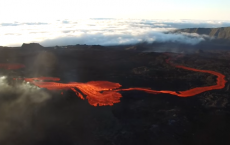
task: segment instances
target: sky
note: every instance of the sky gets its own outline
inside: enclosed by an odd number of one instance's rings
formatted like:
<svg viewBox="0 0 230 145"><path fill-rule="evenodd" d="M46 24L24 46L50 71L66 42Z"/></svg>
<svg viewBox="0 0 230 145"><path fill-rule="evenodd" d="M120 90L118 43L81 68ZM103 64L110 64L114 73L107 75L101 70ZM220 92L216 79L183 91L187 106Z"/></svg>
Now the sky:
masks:
<svg viewBox="0 0 230 145"><path fill-rule="evenodd" d="M204 40L207 36L199 36L195 34L190 35L186 34L166 34L163 32L184 28L206 28L225 27L230 26L230 0L144 0L0 0L0 46L21 46L22 43L31 43L33 42L42 44L43 46L68 45L83 44L94 45L110 45L133 44L145 41L150 43L155 42L164 42L168 41L185 43L194 45Z"/></svg>
<svg viewBox="0 0 230 145"><path fill-rule="evenodd" d="M187 19L210 20L230 20L230 10L229 8L230 4L230 0L38 0L0 0L0 21L47 21L57 19L66 19L89 18L117 18L158 19Z"/></svg>

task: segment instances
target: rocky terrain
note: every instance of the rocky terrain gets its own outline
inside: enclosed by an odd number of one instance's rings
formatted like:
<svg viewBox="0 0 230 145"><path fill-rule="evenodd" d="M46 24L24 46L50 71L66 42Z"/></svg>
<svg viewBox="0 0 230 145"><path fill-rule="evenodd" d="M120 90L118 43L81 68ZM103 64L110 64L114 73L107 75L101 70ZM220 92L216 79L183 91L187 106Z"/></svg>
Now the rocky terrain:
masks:
<svg viewBox="0 0 230 145"><path fill-rule="evenodd" d="M191 97L183 98L167 94L150 94L139 91L129 91L121 92L122 95L121 102L110 106L95 107L77 97L71 90L66 90L63 95L58 91L46 91L42 94L38 92L28 93L22 92L15 88L9 92L1 89L0 108L1 115L0 120L0 144L7 145L15 145L19 144L30 145L127 145L138 145L142 144L151 145L189 145L200 144L204 145L221 144L229 143L230 127L229 123L230 119L229 87L230 75L230 51L225 49L195 49L189 53L183 52L184 56L175 60L174 63L194 68L219 72L225 75L227 82L225 88L218 90L214 90L202 93ZM49 76L61 78L62 82L83 82L104 80L107 81L120 83L122 88L139 87L147 87L156 90L168 90L181 91L202 86L210 86L216 84L216 77L210 74L190 71L173 67L164 61L169 57L163 52L140 51L146 47L146 45L104 47L96 45L95 46L79 45L73 46L45 48L37 44L25 45L21 47L15 48L0 48L0 63L21 63L27 67L13 71L15 77L32 77ZM30 100L43 97L45 92L49 97L43 101L35 102ZM163 46L160 44L153 44L150 48L156 50ZM10 71L1 69L1 75L7 75ZM171 53L173 58L176 53ZM32 49L36 46L36 52Z"/></svg>

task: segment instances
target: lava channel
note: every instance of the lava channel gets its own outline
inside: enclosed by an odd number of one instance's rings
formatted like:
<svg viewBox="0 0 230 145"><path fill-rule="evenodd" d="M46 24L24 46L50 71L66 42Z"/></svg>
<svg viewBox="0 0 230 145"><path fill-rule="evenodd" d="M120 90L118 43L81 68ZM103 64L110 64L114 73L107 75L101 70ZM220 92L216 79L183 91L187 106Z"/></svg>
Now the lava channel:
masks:
<svg viewBox="0 0 230 145"><path fill-rule="evenodd" d="M183 91L178 91L160 90L156 90L141 88L135 88L121 89L118 91L129 91L134 90L143 91L147 93L155 94L164 93L178 96L179 97L188 97L196 95L201 93L207 91L213 90L220 89L224 88L227 81L225 79L225 75L222 74L214 71L206 70L201 70L184 66L180 65L176 65L172 63L171 62L171 58L167 58L169 59L166 59L166 63L167 63L177 68L179 68L192 71L198 72L207 73L217 76L217 81L216 85L210 86L198 87ZM175 58L181 57L184 55L179 55Z"/></svg>
<svg viewBox="0 0 230 145"><path fill-rule="evenodd" d="M75 92L77 96L84 100L85 99L82 94L75 89L76 88L78 88L85 96L86 94L86 98L91 105L95 106L99 105L100 106L104 106L108 105L112 106L115 103L119 103L122 96L119 92L116 91L116 89L121 87L122 86L118 83L116 83L105 81L92 81L85 83L81 83L75 82L65 83L49 82L39 81L42 79L38 78L25 78L25 81L27 81L41 88L45 88L49 90L65 90L70 89L74 91ZM59 78L51 78L49 79L55 80L59 80ZM48 79L50 78L46 78L46 80Z"/></svg>
<svg viewBox="0 0 230 145"><path fill-rule="evenodd" d="M33 84L41 88L45 88L49 90L61 90L70 89L74 91L78 97L79 97L84 100L83 93L85 96L86 94L86 98L91 105L95 106L99 105L100 106L104 106L108 105L112 106L115 103L119 103L122 96L119 92L122 91L129 91L134 90L139 91L143 91L147 93L156 94L163 93L168 94L175 95L179 97L188 97L196 95L201 93L207 91L224 88L226 83L225 76L222 74L214 71L206 70L201 70L184 66L171 63L171 58L167 59L166 60L166 64L167 63L175 67L183 69L197 72L208 73L217 76L217 84L212 86L198 87L183 91L158 90L153 90L149 88L134 88L120 89L121 85L118 83L111 82L105 81L91 81L86 83L72 82L68 83L46 82L46 81L50 80L54 81L58 81L61 79L57 78L48 77L34 78L25 78L24 80ZM83 94L79 93L76 89L76 88L80 90ZM181 57L181 54L180 56L177 57Z"/></svg>

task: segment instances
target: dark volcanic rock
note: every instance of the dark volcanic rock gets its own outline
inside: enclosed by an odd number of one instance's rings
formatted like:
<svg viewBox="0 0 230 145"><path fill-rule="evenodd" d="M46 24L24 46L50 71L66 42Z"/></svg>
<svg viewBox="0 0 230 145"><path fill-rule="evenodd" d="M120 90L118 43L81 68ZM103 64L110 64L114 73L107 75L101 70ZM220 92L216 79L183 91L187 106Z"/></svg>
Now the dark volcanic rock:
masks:
<svg viewBox="0 0 230 145"><path fill-rule="evenodd" d="M204 51L200 49L199 49L194 52L198 54L204 53Z"/></svg>
<svg viewBox="0 0 230 145"><path fill-rule="evenodd" d="M150 70L146 67L144 66L142 66L140 67L135 68L131 71L135 74L144 74Z"/></svg>
<svg viewBox="0 0 230 145"><path fill-rule="evenodd" d="M139 45L135 45L127 48L125 48L125 50L138 51L144 51L148 49L143 46Z"/></svg>
<svg viewBox="0 0 230 145"><path fill-rule="evenodd" d="M103 145L138 145L142 144L149 145L196 145L200 144L205 145L220 144L229 143L230 127L230 109L229 90L230 70L229 66L230 58L230 52L217 50L212 52L202 48L194 49L173 43L157 43L149 45L142 44L142 47L155 50L159 52L143 52L128 50L123 52L123 50L132 46L121 46L111 47L93 46L97 49L84 49L91 47L87 45L78 45L65 49L42 48L39 44L24 44L23 47L28 47L28 49L18 49L8 48L0 51L0 63L7 63L6 62L21 63L26 66L22 73L17 70L12 73L8 72L11 76L15 73L21 77L57 77L61 78L61 83L75 82L104 81L108 81L121 84L123 89L136 87L145 88L151 88L154 90L162 90L183 91L198 87L215 85L217 77L211 74L191 71L178 68L167 63L165 61L169 56L162 52L168 51L169 46L175 48L181 47L172 52L181 52L182 48L194 52L199 49L204 50L205 53L201 55L190 53L185 53L183 57L177 58L178 54L170 53L173 63L177 65L182 65L198 69L210 70L222 73L225 75L228 82L224 89L208 91L188 98L183 98L168 94L150 94L140 91L119 91L122 95L121 102L117 103L112 106L101 106L96 107L89 105L87 99L81 100L73 91L69 90L52 91L41 89L33 91L31 87L22 91L18 91L21 87L13 87L8 94L2 86L0 93L0 128L2 132L0 135L0 145L13 145L17 144L30 145ZM138 50L140 45L135 45L133 48ZM36 103L32 100L41 100L45 101ZM34 51L33 47L37 47L39 51ZM45 92L39 93L42 90Z"/></svg>
<svg viewBox="0 0 230 145"><path fill-rule="evenodd" d="M135 46L130 46L132 47L125 48L125 50L136 50L138 48Z"/></svg>
<svg viewBox="0 0 230 145"><path fill-rule="evenodd" d="M89 48L94 49L104 49L106 47L99 45L93 45Z"/></svg>

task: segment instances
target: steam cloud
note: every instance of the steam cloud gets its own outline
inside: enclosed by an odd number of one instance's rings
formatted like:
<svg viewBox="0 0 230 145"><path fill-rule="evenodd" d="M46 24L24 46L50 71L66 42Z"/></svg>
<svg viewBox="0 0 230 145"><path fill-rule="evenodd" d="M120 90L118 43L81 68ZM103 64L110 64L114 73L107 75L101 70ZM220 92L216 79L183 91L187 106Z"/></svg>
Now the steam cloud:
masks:
<svg viewBox="0 0 230 145"><path fill-rule="evenodd" d="M196 44L208 38L207 36L181 33L182 34L168 34L164 32L176 29L185 28L193 28L202 27L207 28L230 26L230 22L222 21L195 21L187 20L173 21L153 20L131 19L79 19L77 20L62 20L47 22L24 22L4 23L0 23L0 38L1 40L0 45L5 46L19 46L23 43L37 42L45 46L53 46L57 45L61 46L68 45L84 44L93 45L112 45L133 44L145 41L150 42L179 42L187 44Z"/></svg>
<svg viewBox="0 0 230 145"><path fill-rule="evenodd" d="M36 110L38 110L47 100L51 98L49 94L37 88L26 83L16 85L15 87L8 85L5 81L5 76L1 76L3 77L0 77L0 115L1 113L0 122L0 144L10 144L11 141L13 141L14 137L20 137L20 134L23 135L30 132L33 127L34 127L32 123L33 115L36 114Z"/></svg>

